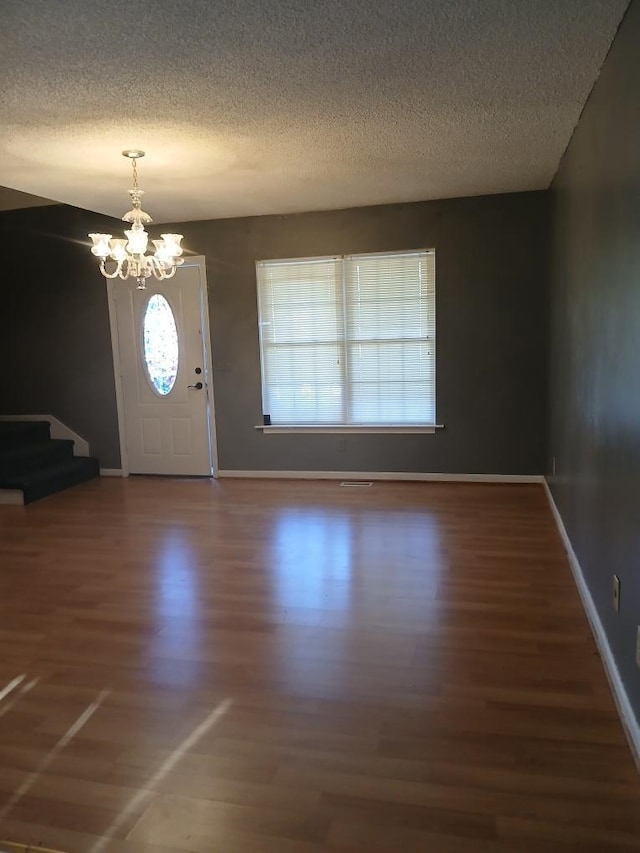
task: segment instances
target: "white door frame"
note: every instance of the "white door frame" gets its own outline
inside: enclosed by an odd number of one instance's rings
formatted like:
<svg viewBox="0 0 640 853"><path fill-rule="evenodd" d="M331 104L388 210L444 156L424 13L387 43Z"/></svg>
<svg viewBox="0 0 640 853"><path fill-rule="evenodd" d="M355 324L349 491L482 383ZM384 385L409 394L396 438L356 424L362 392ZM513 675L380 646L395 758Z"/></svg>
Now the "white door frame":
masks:
<svg viewBox="0 0 640 853"><path fill-rule="evenodd" d="M125 434L125 417L119 342L115 295L116 288L133 286L133 281L125 282L119 279L106 280L113 360L121 462L121 473L124 478L129 476L129 462ZM216 430L215 407L213 388L213 376L210 334L209 306L205 259L204 255L186 257L181 268L194 267L199 268L201 293L203 297L203 327L202 332L205 351L205 367L208 380L206 389L209 409L210 441L214 479L218 477L218 454Z"/></svg>

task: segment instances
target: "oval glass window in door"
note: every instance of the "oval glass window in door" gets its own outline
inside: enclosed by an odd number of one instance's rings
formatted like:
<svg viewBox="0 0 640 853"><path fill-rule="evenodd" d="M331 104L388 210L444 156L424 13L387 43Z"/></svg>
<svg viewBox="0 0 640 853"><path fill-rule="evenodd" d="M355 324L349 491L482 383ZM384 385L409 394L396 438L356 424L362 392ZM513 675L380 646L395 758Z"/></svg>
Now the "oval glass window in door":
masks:
<svg viewBox="0 0 640 853"><path fill-rule="evenodd" d="M173 312L166 298L160 294L154 294L150 298L146 306L143 317L143 355L148 376L154 388L159 395L166 396L171 392L176 380L179 361L179 348L177 328Z"/></svg>

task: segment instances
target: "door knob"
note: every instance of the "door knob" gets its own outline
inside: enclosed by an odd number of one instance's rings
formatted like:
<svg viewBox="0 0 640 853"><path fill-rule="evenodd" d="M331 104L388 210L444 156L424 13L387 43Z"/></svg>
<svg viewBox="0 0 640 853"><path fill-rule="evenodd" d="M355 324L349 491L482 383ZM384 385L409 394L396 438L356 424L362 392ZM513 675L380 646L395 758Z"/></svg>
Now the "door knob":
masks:
<svg viewBox="0 0 640 853"><path fill-rule="evenodd" d="M193 385L189 385L186 387L195 389L200 390L203 388L203 383L200 381Z"/></svg>

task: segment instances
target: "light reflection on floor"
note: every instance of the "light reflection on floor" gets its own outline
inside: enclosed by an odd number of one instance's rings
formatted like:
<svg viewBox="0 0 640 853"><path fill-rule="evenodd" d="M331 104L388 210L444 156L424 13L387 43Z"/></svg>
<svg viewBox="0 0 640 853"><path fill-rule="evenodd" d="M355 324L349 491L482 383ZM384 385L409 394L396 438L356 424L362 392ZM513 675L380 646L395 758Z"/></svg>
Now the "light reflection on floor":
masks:
<svg viewBox="0 0 640 853"><path fill-rule="evenodd" d="M130 840L140 843L166 843L168 832L180 833L181 828L170 814L166 822L167 813L159 818L156 809L156 803L164 798L157 796L157 790L160 784L180 762L189 751L196 748L203 737L226 715L233 704L233 699L225 699L212 709L203 721L193 729L189 734L171 753L123 807L102 837L91 849L89 853L101 853L108 845L110 839L116 836L131 815L136 813L144 804L146 807L139 821L127 836ZM188 840L188 830L185 839L178 838L177 843Z"/></svg>
<svg viewBox="0 0 640 853"><path fill-rule="evenodd" d="M159 541L153 566L157 580L154 598L155 614L159 628L150 648L152 659L152 674L160 681L175 687L196 686L201 668L197 662L200 650L202 625L198 600L198 567L197 556L187 536L187 531L173 528L166 531ZM177 657L184 662L178 671L174 665L166 666L163 660Z"/></svg>
<svg viewBox="0 0 640 853"><path fill-rule="evenodd" d="M50 750L44 756L35 768L13 792L0 809L0 825L22 799L34 786L60 753L73 739L87 723L95 713L109 694L110 690L102 690L94 701L89 704ZM35 687L41 679L37 677L29 682L28 689Z"/></svg>
<svg viewBox="0 0 640 853"><path fill-rule="evenodd" d="M303 508L285 508L277 518L274 525L272 552L274 557L274 593L278 603L283 609L299 608L344 610L349 605L352 576L352 550L351 546L352 526L347 518L333 515L323 510Z"/></svg>
<svg viewBox="0 0 640 853"><path fill-rule="evenodd" d="M274 517L270 549L273 602L283 611L278 677L285 680L288 688L301 695L326 696L342 694L349 679L349 661L368 630L376 627L381 619L390 624L396 619L398 633L417 625L424 627L436 616L435 598L444 563L438 526L427 512L377 511L351 514L347 511L339 513L332 507L286 507ZM424 562L424 577L416 577L416 558ZM397 524L398 534L389 541L389 522ZM392 555L392 561L378 559L386 550ZM413 589L408 601L406 592L408 586Z"/></svg>
<svg viewBox="0 0 640 853"><path fill-rule="evenodd" d="M382 526L377 513L348 517L323 508L285 508L274 520L271 551L273 559L273 594L279 606L288 609L347 611L354 603L354 591L358 590L357 605L367 604L367 583L376 571L374 567L380 554L388 549L393 555L393 564L384 563L385 576L389 579L388 596L384 603L386 614L394 599L394 581L404 580L407 562L418 558L424 561L424 577L417 582L414 561L408 574L419 595L426 590L432 591L439 581L443 565L439 532L434 520L427 513L387 512ZM397 518L397 528L401 535L390 542L386 531L395 514Z"/></svg>
<svg viewBox="0 0 640 853"><path fill-rule="evenodd" d="M409 624L424 627L433 618L435 595L444 563L438 526L427 511L372 508L358 511L333 506L301 505L276 508L269 527L254 539L247 535L247 565L237 569L262 576L264 594L271 599L274 624L281 626L276 637L265 637L265 642L276 644L277 669L261 672L259 660L245 662L256 667L257 676L284 678L296 692L333 692L343 680L339 668L325 665L326 661L345 659L345 647L357 644L365 628L378 625L381 618L400 632ZM158 629L149 646L151 675L157 682L173 688L197 688L205 668L211 669L207 646L213 641L215 610L199 601L200 572L216 570L191 543L188 528L171 527L159 539L151 569L153 573L153 607ZM309 665L309 630L314 628L313 645L318 653L313 667ZM423 576L415 573L416 558L424 564ZM215 551L215 534L213 530L211 548Z"/></svg>
<svg viewBox="0 0 640 853"><path fill-rule="evenodd" d="M213 707L200 723L192 727L188 734L170 753L165 760L150 773L148 780L126 800L109 825L105 827L101 837L97 838L89 853L100 853L111 845L111 840L120 836L122 828L137 814L141 815L126 837L139 844L149 841L159 844L166 840L167 831L180 834L183 829L173 814L169 814L167 826L166 802L170 810L173 804L173 798L163 798L158 792L161 783L180 763L189 752L197 748L199 743L231 709L234 701L230 698L226 698ZM111 691L106 689L99 692L95 698L80 714L14 790L4 799L0 794L0 827L25 797L31 794L38 797L38 784L59 756L83 730L103 705ZM0 853L4 850L29 851L58 852L37 842L21 844L8 839L0 842ZM24 674L15 678L0 690L0 700L4 698L26 678ZM37 676L28 682L29 690L41 681ZM185 839L179 838L180 842L189 840L189 831L187 827Z"/></svg>

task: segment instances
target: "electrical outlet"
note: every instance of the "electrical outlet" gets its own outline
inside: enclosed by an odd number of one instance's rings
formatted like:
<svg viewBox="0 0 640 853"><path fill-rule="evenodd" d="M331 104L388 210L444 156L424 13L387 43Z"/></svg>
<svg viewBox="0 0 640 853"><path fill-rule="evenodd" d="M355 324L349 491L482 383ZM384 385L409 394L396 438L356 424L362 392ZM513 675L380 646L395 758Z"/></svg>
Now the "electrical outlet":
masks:
<svg viewBox="0 0 640 853"><path fill-rule="evenodd" d="M613 607L616 612L619 612L620 608L620 595L621 591L620 586L620 580L617 575L613 575L612 598Z"/></svg>
<svg viewBox="0 0 640 853"><path fill-rule="evenodd" d="M637 626L636 649L636 664L640 669L640 625Z"/></svg>

